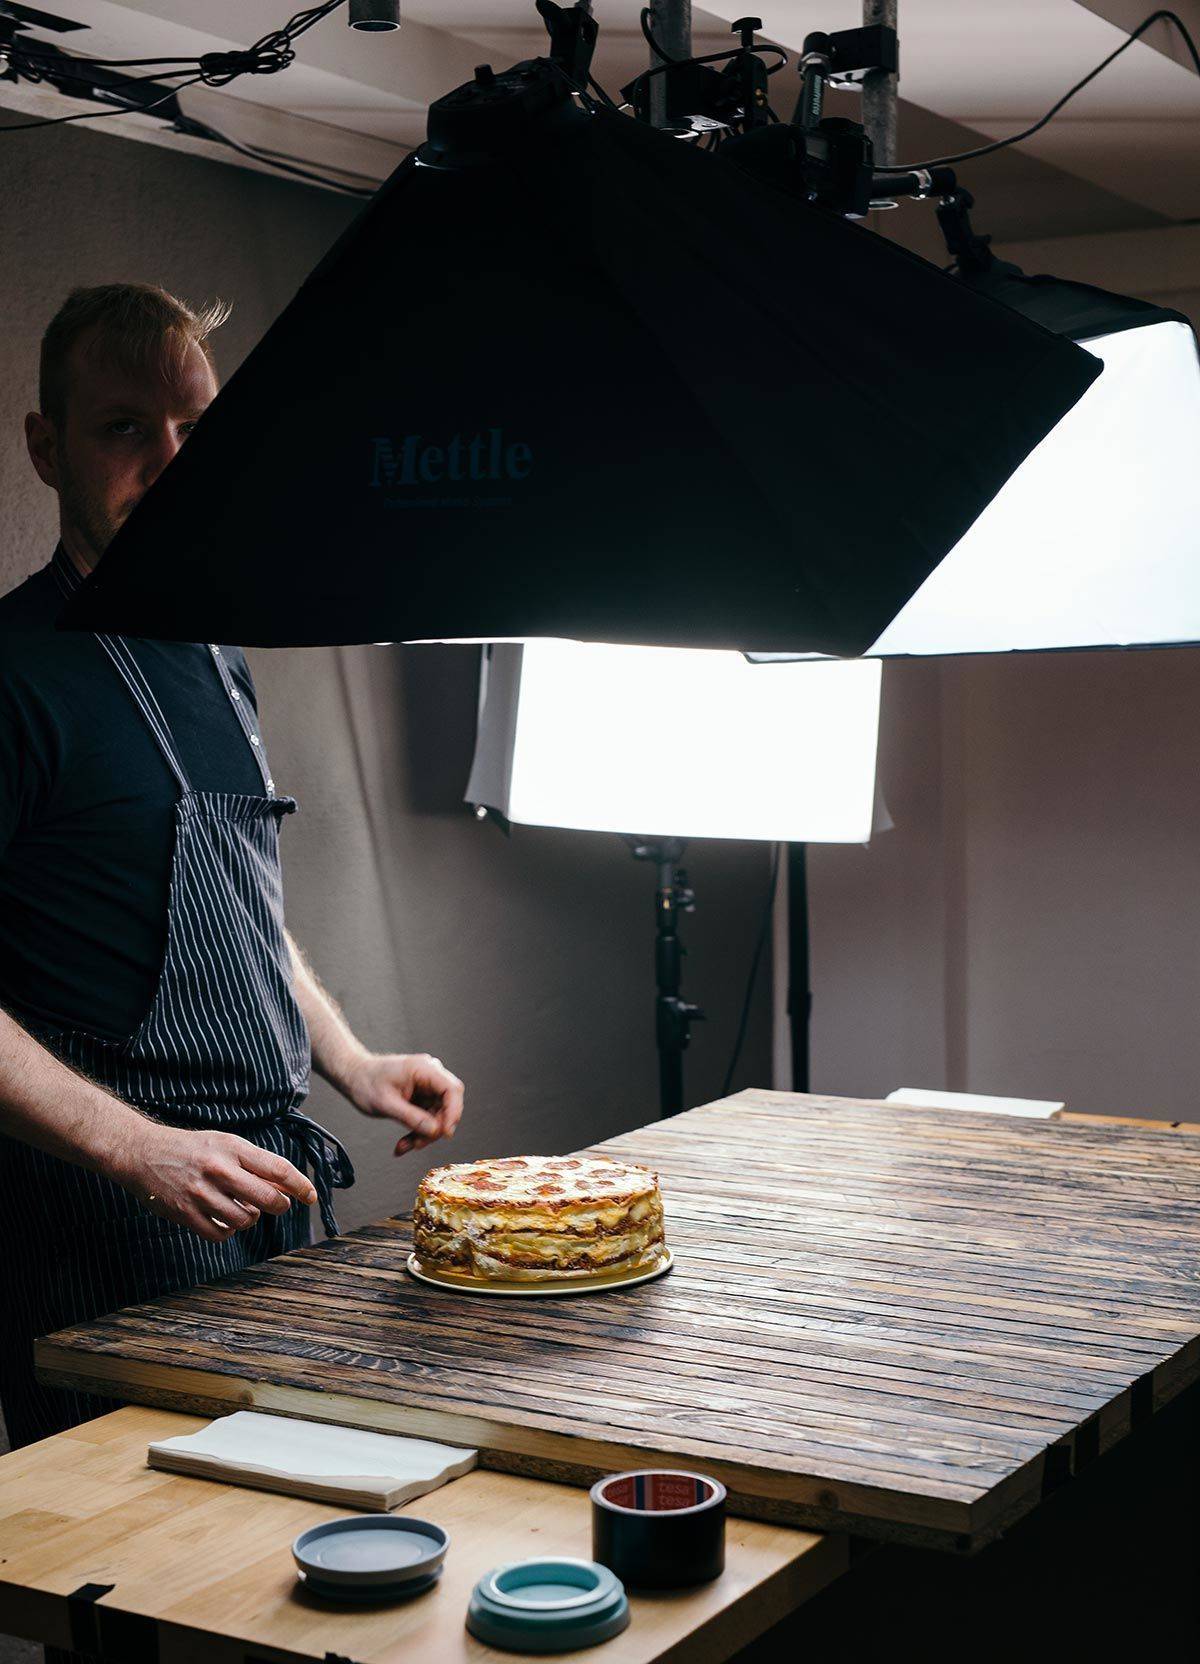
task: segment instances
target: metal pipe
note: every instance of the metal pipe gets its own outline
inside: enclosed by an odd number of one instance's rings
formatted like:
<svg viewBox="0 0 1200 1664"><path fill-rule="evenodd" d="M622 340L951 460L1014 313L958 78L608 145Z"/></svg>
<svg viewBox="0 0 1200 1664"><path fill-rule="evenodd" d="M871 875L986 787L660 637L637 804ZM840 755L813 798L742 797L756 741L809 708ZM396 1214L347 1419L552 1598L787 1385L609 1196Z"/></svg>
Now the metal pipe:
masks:
<svg viewBox="0 0 1200 1664"><path fill-rule="evenodd" d="M668 58L682 60L692 57L692 0L650 0L650 29L656 41ZM667 76L657 75L650 79L649 106L651 124L658 128L667 124ZM651 51L650 58L652 67L660 61Z"/></svg>
<svg viewBox="0 0 1200 1664"><path fill-rule="evenodd" d="M896 161L897 142L898 75L878 70L865 73L862 85L862 113L863 123L874 147L874 164L876 168L885 168ZM898 0L863 0L863 26L882 25L897 28Z"/></svg>

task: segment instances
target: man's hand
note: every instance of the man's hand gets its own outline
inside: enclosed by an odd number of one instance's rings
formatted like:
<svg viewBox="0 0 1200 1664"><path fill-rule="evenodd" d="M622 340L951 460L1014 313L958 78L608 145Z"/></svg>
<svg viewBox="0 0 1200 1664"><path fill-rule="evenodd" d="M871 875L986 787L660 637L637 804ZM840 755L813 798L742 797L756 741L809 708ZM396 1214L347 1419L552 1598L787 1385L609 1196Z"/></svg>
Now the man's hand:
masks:
<svg viewBox="0 0 1200 1664"><path fill-rule="evenodd" d="M399 1156L419 1149L443 1137L452 1137L463 1110L464 1084L437 1059L426 1054L366 1054L356 1065L347 1093L363 1114L393 1119L412 1129L399 1139L393 1152Z"/></svg>
<svg viewBox="0 0 1200 1664"><path fill-rule="evenodd" d="M110 1169L110 1175L139 1198L153 1213L186 1226L208 1240L221 1241L254 1224L263 1212L280 1215L289 1209L293 1197L308 1205L316 1201L316 1192L309 1179L287 1160L231 1133L170 1127L144 1119L144 1132L140 1127Z"/></svg>

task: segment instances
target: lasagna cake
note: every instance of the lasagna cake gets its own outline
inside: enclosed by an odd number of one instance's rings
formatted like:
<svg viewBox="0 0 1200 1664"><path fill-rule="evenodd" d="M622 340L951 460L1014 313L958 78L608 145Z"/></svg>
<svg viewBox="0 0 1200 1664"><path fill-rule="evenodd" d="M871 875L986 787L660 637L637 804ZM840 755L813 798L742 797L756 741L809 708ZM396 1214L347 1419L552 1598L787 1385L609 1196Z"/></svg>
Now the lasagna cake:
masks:
<svg viewBox="0 0 1200 1664"><path fill-rule="evenodd" d="M433 1168L420 1182L413 1215L414 1249L421 1266L494 1280L565 1280L605 1271L647 1269L657 1264L664 1247L664 1215L657 1174L643 1166L590 1155L493 1158Z"/></svg>

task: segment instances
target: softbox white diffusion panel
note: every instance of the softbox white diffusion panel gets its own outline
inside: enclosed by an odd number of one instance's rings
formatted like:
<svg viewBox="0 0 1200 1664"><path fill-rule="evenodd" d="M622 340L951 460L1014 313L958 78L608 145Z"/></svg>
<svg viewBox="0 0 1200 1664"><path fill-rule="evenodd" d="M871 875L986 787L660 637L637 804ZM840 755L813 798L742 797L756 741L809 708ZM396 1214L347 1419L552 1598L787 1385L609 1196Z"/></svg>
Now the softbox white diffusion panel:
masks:
<svg viewBox="0 0 1200 1664"><path fill-rule="evenodd" d="M1105 365L1103 373L1057 427L1041 442L870 650L883 656L1196 643L1200 641L1200 359L1191 322L1178 313L1092 287L1049 277L1028 277L1007 263L998 261L962 281L1076 341Z"/></svg>
<svg viewBox="0 0 1200 1664"><path fill-rule="evenodd" d="M876 661L752 665L740 653L604 645L546 640L519 645L497 645L488 650L475 760L465 798L525 824L687 838L711 837L806 842L867 842L873 829L881 667Z"/></svg>
<svg viewBox="0 0 1200 1664"><path fill-rule="evenodd" d="M1103 373L1027 459L868 651L880 657L1200 644L1200 359L1191 322L1176 312L1080 283L1045 276L1029 277L1010 264L995 259L958 280L1077 342L1104 365Z"/></svg>

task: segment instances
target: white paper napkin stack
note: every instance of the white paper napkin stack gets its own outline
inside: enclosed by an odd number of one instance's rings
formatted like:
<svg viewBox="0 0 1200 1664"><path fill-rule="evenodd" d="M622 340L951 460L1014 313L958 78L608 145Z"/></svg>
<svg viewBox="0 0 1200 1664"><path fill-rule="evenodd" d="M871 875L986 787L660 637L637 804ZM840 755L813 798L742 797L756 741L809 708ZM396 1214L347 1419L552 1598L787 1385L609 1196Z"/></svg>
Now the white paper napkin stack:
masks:
<svg viewBox="0 0 1200 1664"><path fill-rule="evenodd" d="M148 1449L149 1466L196 1477L212 1478L340 1504L360 1510L387 1511L466 1473L477 1464L478 1450L411 1438L242 1410L217 1420L194 1433L151 1443Z"/></svg>

